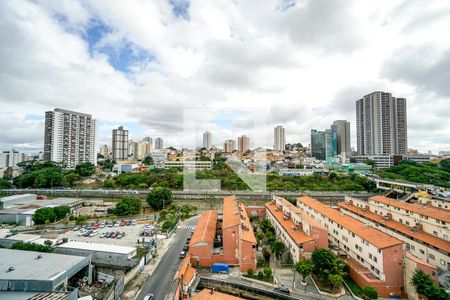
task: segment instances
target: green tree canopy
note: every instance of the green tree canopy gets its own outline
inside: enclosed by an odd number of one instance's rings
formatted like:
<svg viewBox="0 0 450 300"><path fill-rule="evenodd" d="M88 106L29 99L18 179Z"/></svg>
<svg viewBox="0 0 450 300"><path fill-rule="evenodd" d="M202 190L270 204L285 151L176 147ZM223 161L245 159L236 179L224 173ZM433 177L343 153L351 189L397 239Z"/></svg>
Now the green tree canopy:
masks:
<svg viewBox="0 0 450 300"><path fill-rule="evenodd" d="M151 192L148 194L147 199L148 204L155 210L159 210L171 204L173 199L171 190L169 189L170 188L157 186L153 188Z"/></svg>
<svg viewBox="0 0 450 300"><path fill-rule="evenodd" d="M96 167L91 163L87 162L87 163L78 164L75 168L75 172L81 176L83 177L87 177L92 175L95 173Z"/></svg>
<svg viewBox="0 0 450 300"><path fill-rule="evenodd" d="M115 210L115 214L118 215L130 215L128 214L134 215L139 214L142 208L142 202L140 198L135 196L123 196L120 200L116 205Z"/></svg>
<svg viewBox="0 0 450 300"><path fill-rule="evenodd" d="M302 281L305 282L306 282L306 277L310 275L312 272L314 268L314 264L312 260L305 259L296 263L295 268L295 269L298 273L302 275Z"/></svg>
<svg viewBox="0 0 450 300"><path fill-rule="evenodd" d="M11 186L10 182L4 179L0 178L0 189L7 189L11 188Z"/></svg>
<svg viewBox="0 0 450 300"><path fill-rule="evenodd" d="M378 296L377 292L375 288L371 286L365 286L363 289L363 294L366 298L371 299L377 299L378 297Z"/></svg>
<svg viewBox="0 0 450 300"><path fill-rule="evenodd" d="M53 251L52 247L48 243L43 245L38 244L34 243L19 242L15 242L17 243L12 244L11 248L17 250L32 251L41 252L45 252L49 253Z"/></svg>
<svg viewBox="0 0 450 300"><path fill-rule="evenodd" d="M59 220L64 218L70 214L70 207L66 205L62 205L64 206L58 206L53 208L53 210L56 216L56 220Z"/></svg>
<svg viewBox="0 0 450 300"><path fill-rule="evenodd" d="M44 208L40 208L36 210L33 216L32 220L33 220L35 224L45 224L54 222L56 219L56 215L52 207L45 207Z"/></svg>
<svg viewBox="0 0 450 300"><path fill-rule="evenodd" d="M422 271L417 269L415 271L411 280L411 284L415 287L417 293L427 297L427 299L440 300L446 300L450 299L449 295L447 294L445 290L437 285L430 276Z"/></svg>

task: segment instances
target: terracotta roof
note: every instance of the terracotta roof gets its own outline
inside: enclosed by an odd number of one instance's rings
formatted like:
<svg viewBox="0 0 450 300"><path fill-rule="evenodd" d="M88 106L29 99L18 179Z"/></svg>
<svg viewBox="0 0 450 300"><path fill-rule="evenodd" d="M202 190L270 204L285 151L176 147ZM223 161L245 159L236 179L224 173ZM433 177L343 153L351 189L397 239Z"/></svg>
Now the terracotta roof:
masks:
<svg viewBox="0 0 450 300"><path fill-rule="evenodd" d="M218 214L217 211L210 210L203 213L200 218L197 224L191 239L190 245L198 244L196 243L203 242L212 245L214 241L216 229L217 219Z"/></svg>
<svg viewBox="0 0 450 300"><path fill-rule="evenodd" d="M183 284L187 286L195 275L196 274L196 270L190 265L190 261L191 257L189 253L183 260L178 270L177 274L177 278L180 279L183 277Z"/></svg>
<svg viewBox="0 0 450 300"><path fill-rule="evenodd" d="M408 250L406 253L406 257L410 259L419 264L424 265L430 268L438 270L436 269L438 268L426 262L415 256L411 253Z"/></svg>
<svg viewBox="0 0 450 300"><path fill-rule="evenodd" d="M314 240L314 238L309 236L301 230L297 229L293 231L294 224L291 219L285 220L283 211L279 210L276 210L277 207L275 203L270 202L265 204L266 207L272 215L276 218L278 222L295 242L297 245L310 241Z"/></svg>
<svg viewBox="0 0 450 300"><path fill-rule="evenodd" d="M338 205L343 209L345 209L377 223L406 235L411 238L418 240L435 247L448 253L450 253L450 242L437 237L422 231L415 230L408 226L393 220L386 220L381 216L372 212L363 210L353 205L346 204L342 202Z"/></svg>
<svg viewBox="0 0 450 300"><path fill-rule="evenodd" d="M399 201L388 198L384 196L376 196L369 198L369 201L373 201L390 205L391 206L407 210L422 215L450 223L450 210L444 211L435 208L428 205L422 204L413 204Z"/></svg>
<svg viewBox="0 0 450 300"><path fill-rule="evenodd" d="M229 228L238 225L240 225L240 217L239 208L235 196L229 196L224 198L223 207L223 223L222 228Z"/></svg>
<svg viewBox="0 0 450 300"><path fill-rule="evenodd" d="M291 211L299 215L301 218L303 220L310 225L321 228L325 228L321 223L312 218L301 210L301 209L296 206L290 202L286 199L278 196L275 196L276 198L281 200L284 207L288 207Z"/></svg>
<svg viewBox="0 0 450 300"><path fill-rule="evenodd" d="M308 196L304 196L297 199L302 203L311 208L317 212L325 216L334 222L338 224L367 241L376 247L380 249L390 247L396 245L404 243L399 240L372 227L367 227L364 223L353 218L345 215L337 210L330 207Z"/></svg>
<svg viewBox="0 0 450 300"><path fill-rule="evenodd" d="M242 240L243 240L256 244L257 242L254 233L253 228L251 224L245 208L245 205L241 203L240 202L240 207L242 215L242 223L245 225L246 229L242 228L241 232L242 232L241 236Z"/></svg>
<svg viewBox="0 0 450 300"><path fill-rule="evenodd" d="M243 299L238 297L215 291L211 292L212 291L208 289L204 289L199 293L197 294L192 297L192 300L238 300Z"/></svg>

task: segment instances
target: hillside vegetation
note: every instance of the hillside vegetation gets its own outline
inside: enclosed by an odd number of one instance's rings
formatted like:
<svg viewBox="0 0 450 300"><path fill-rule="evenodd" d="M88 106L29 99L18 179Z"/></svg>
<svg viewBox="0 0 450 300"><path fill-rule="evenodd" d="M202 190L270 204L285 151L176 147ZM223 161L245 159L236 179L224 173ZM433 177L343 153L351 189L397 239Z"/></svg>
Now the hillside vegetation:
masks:
<svg viewBox="0 0 450 300"><path fill-rule="evenodd" d="M420 183L429 184L433 184L439 186L450 188L450 159L446 159L437 164L431 162L423 163L419 163L411 161L402 161L397 165L389 168L385 170L379 174L381 177L386 178L398 180L403 180Z"/></svg>

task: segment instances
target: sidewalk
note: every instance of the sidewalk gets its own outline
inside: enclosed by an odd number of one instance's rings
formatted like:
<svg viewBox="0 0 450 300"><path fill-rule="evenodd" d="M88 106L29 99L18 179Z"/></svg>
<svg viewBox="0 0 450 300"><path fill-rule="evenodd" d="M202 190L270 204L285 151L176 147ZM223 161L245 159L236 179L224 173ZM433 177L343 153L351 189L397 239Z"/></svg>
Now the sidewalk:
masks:
<svg viewBox="0 0 450 300"><path fill-rule="evenodd" d="M158 250L158 254L157 258L149 263L145 266L143 271L139 273L132 279L128 283L125 287L123 293L122 291L121 300L134 300L137 295L138 295L141 288L144 283L152 274L158 265L161 259L173 241L175 235L172 235L170 238L161 240L161 244Z"/></svg>

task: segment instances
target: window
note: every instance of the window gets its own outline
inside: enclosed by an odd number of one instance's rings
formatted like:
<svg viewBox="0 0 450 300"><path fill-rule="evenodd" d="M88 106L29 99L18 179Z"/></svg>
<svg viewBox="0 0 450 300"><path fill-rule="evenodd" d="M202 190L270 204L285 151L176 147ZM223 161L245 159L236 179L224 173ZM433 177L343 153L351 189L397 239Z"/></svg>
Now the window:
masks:
<svg viewBox="0 0 450 300"><path fill-rule="evenodd" d="M440 263L443 267L444 265L445 267L446 263L444 259L440 259Z"/></svg>
<svg viewBox="0 0 450 300"><path fill-rule="evenodd" d="M438 232L437 231L433 231L433 235L437 236L438 234Z"/></svg>
<svg viewBox="0 0 450 300"><path fill-rule="evenodd" d="M445 240L448 240L448 235L444 234L443 237Z"/></svg>
<svg viewBox="0 0 450 300"><path fill-rule="evenodd" d="M369 258L372 259L372 255L373 254L369 253Z"/></svg>
<svg viewBox="0 0 450 300"><path fill-rule="evenodd" d="M415 251L413 250L415 250L415 246L411 244L410 246L411 250Z"/></svg>
<svg viewBox="0 0 450 300"><path fill-rule="evenodd" d="M421 254L425 254L424 250L420 249L419 251Z"/></svg>
<svg viewBox="0 0 450 300"><path fill-rule="evenodd" d="M429 258L433 260L435 259L435 256L433 254L429 253Z"/></svg>
<svg viewBox="0 0 450 300"><path fill-rule="evenodd" d="M405 221L406 225L410 225L409 221Z"/></svg>

